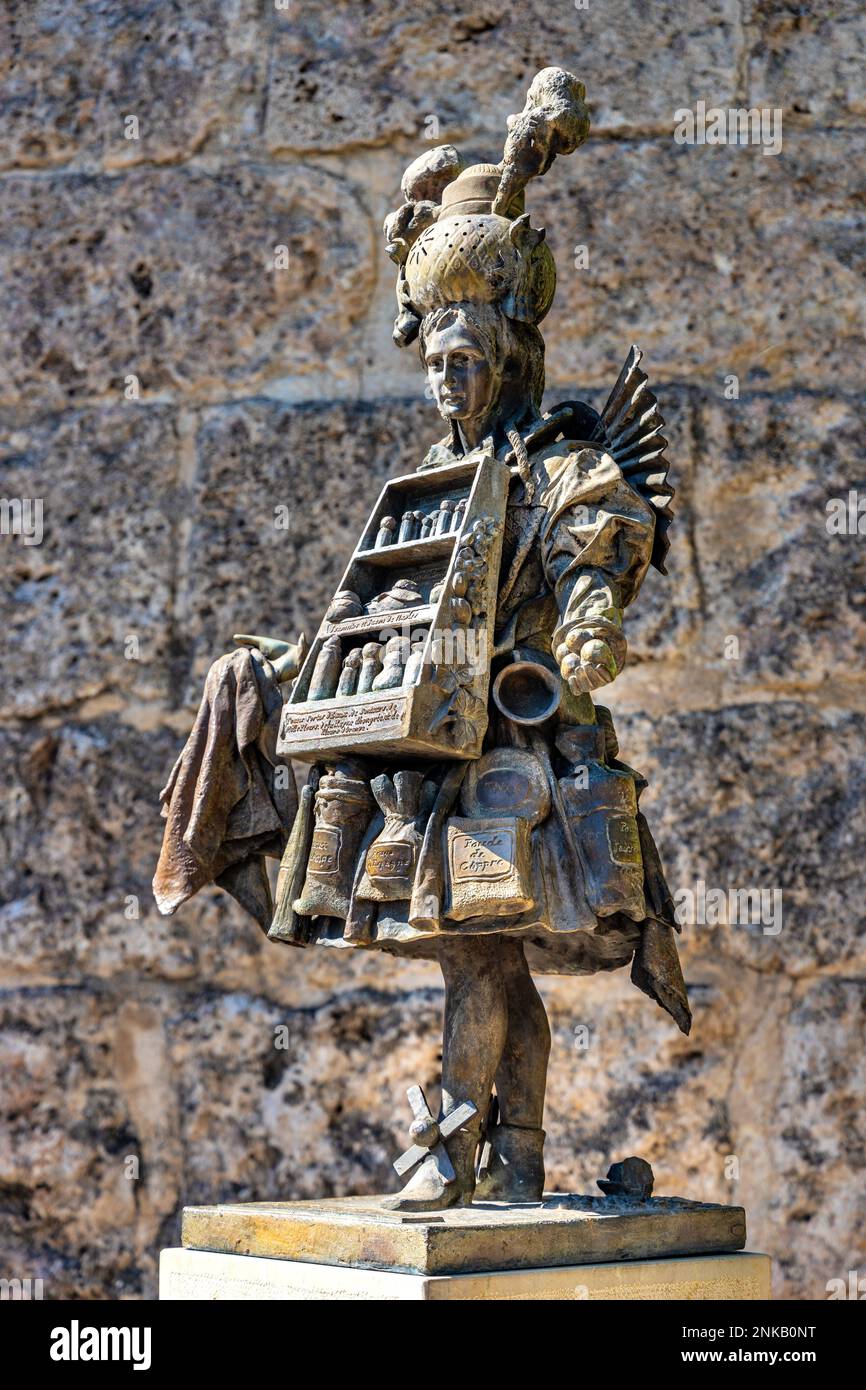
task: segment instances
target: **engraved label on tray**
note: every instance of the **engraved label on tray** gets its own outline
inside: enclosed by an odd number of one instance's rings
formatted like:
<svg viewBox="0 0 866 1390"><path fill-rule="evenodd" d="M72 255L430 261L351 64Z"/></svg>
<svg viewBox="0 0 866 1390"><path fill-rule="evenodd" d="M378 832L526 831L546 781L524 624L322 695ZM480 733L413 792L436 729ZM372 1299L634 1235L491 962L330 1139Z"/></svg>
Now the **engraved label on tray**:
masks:
<svg viewBox="0 0 866 1390"><path fill-rule="evenodd" d="M527 778L521 773L507 769L495 769L480 776L477 783L476 796L480 805L494 811L499 811L522 806L528 799L530 792L530 786Z"/></svg>
<svg viewBox="0 0 866 1390"><path fill-rule="evenodd" d="M362 615L336 623L324 622L321 631L328 633L338 630L342 634L371 631L381 626L393 625L399 618L400 625L429 619L431 611L430 604L411 608L384 610L380 612Z"/></svg>
<svg viewBox="0 0 866 1390"><path fill-rule="evenodd" d="M379 732L390 733L402 731L402 718L406 704L406 696L368 703L353 703L321 710L288 706L284 709L281 736L287 740L298 740L312 737L344 737Z"/></svg>
<svg viewBox="0 0 866 1390"><path fill-rule="evenodd" d="M342 833L341 827L318 826L314 831L308 862L308 871L315 876L324 876L338 873Z"/></svg>
<svg viewBox="0 0 866 1390"><path fill-rule="evenodd" d="M452 861L451 865L454 882L464 882L472 880L497 881L506 878L513 872L516 848L516 836L513 829L505 828L496 830L480 830L474 833L459 833L454 836L451 846Z"/></svg>
<svg viewBox="0 0 866 1390"><path fill-rule="evenodd" d="M405 842L384 842L378 841L368 849L366 861L367 874L376 878L405 878L413 869L413 846Z"/></svg>

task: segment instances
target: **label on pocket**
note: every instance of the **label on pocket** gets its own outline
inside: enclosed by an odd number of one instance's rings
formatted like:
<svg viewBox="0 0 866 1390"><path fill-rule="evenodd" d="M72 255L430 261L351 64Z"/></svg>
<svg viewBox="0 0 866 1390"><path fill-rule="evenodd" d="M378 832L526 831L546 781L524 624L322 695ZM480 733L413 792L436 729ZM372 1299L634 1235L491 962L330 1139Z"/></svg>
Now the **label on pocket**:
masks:
<svg viewBox="0 0 866 1390"><path fill-rule="evenodd" d="M510 828L454 834L451 846L451 863L454 882L477 880L488 882L496 881L509 877L514 871L516 852L516 831Z"/></svg>
<svg viewBox="0 0 866 1390"><path fill-rule="evenodd" d="M406 842L384 842L376 840L367 851L366 862L366 872L370 877L378 879L403 879L410 874L414 866L414 845Z"/></svg>
<svg viewBox="0 0 866 1390"><path fill-rule="evenodd" d="M308 872L316 876L332 875L338 873L342 834L341 828L337 827L318 826L313 834L308 864Z"/></svg>
<svg viewBox="0 0 866 1390"><path fill-rule="evenodd" d="M445 916L457 921L473 918L493 918L519 915L533 906L531 879L530 824L525 818L451 818L447 823L446 867L448 892Z"/></svg>

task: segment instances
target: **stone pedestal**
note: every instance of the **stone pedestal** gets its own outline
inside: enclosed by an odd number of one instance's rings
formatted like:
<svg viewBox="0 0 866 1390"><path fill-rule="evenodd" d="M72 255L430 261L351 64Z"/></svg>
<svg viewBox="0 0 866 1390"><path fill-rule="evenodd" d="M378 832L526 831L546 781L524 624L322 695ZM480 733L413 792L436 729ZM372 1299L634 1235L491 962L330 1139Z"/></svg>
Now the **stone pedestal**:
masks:
<svg viewBox="0 0 866 1390"><path fill-rule="evenodd" d="M742 1253L746 1235L743 1209L660 1197L642 1201L549 1194L538 1204L483 1203L442 1213L394 1213L380 1207L374 1198L187 1208L183 1220L183 1248L166 1250L161 1257L160 1298L172 1300L303 1299L433 1300L440 1299L769 1299L770 1262L767 1256Z"/></svg>
<svg viewBox="0 0 866 1390"><path fill-rule="evenodd" d="M160 1265L160 1299L176 1301L233 1300L359 1300L363 1301L462 1300L764 1300L770 1299L770 1261L767 1255L745 1253L503 1271L480 1274L431 1275L364 1269L175 1248L162 1251Z"/></svg>

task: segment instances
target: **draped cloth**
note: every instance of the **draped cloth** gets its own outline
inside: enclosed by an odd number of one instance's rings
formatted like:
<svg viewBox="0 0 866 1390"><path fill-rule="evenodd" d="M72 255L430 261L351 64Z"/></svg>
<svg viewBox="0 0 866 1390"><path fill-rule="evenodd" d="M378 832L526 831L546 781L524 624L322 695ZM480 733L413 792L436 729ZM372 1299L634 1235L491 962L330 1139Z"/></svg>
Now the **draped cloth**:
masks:
<svg viewBox="0 0 866 1390"><path fill-rule="evenodd" d="M162 848L152 886L159 910L167 916L211 881L229 892L267 932L274 907L264 858L281 856L297 809L297 791L290 766L277 759L276 744L282 699L272 668L258 653L240 649L217 660L209 670L195 724L160 796L161 812L166 821Z"/></svg>

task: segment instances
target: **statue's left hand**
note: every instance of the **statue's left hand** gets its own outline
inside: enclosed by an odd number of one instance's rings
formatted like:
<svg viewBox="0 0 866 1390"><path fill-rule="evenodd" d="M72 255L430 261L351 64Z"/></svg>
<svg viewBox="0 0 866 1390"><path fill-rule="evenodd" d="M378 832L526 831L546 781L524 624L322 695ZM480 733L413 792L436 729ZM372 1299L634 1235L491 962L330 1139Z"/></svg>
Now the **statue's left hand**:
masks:
<svg viewBox="0 0 866 1390"><path fill-rule="evenodd" d="M612 681L618 673L617 663L610 647L600 639L584 639L577 652L567 643L563 643L557 648L556 657L560 664L561 675L574 695L587 693Z"/></svg>
<svg viewBox="0 0 866 1390"><path fill-rule="evenodd" d="M297 643L291 644L281 640L258 635L240 634L233 634L233 641L243 646L257 649L271 662L278 682L282 683L296 676L307 654L308 646L305 634L301 633Z"/></svg>

